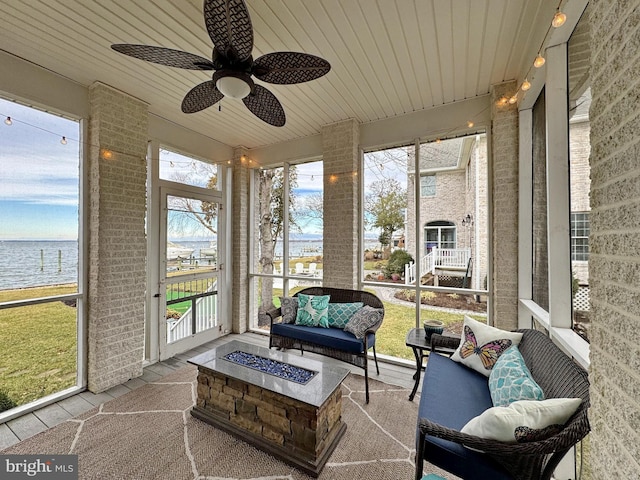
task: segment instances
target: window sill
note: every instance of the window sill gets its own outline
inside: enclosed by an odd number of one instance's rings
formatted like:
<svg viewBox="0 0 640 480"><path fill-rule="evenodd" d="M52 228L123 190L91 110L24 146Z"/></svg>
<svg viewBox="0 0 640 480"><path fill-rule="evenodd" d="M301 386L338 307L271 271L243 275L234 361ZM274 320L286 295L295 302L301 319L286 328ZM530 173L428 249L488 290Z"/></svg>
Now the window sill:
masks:
<svg viewBox="0 0 640 480"><path fill-rule="evenodd" d="M551 338L564 350L580 365L588 371L590 364L590 347L588 342L587 342L575 332L571 329L565 328L551 327L550 332Z"/></svg>
<svg viewBox="0 0 640 480"><path fill-rule="evenodd" d="M520 306L525 309L527 315L531 315L538 323L548 331L551 339L581 366L587 370L589 369L590 361L590 352L589 343L586 341L570 328L553 327L550 323L548 312L531 300L519 299Z"/></svg>

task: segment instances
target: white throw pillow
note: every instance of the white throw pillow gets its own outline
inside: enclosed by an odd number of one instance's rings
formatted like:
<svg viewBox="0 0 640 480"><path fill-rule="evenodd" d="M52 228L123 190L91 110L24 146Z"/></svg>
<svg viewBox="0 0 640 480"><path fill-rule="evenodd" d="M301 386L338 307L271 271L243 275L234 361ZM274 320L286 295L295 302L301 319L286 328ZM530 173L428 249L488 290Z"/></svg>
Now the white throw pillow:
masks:
<svg viewBox="0 0 640 480"><path fill-rule="evenodd" d="M484 438L513 443L541 440L550 436L560 431L562 427L574 413L582 402L581 398L552 398L543 401L529 400L522 400L511 403L508 407L491 407L478 416L472 419L462 428L460 432Z"/></svg>
<svg viewBox="0 0 640 480"><path fill-rule="evenodd" d="M519 345L523 334L515 332L510 332L493 327L477 321L465 315L464 319L463 330L459 346L451 357L452 360L461 363L474 370L488 377L499 356L512 345Z"/></svg>

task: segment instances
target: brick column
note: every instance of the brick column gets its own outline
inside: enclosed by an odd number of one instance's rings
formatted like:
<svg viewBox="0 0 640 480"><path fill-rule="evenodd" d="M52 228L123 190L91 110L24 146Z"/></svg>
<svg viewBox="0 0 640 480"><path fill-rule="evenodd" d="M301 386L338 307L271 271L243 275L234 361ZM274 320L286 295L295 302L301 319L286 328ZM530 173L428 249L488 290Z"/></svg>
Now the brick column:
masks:
<svg viewBox="0 0 640 480"><path fill-rule="evenodd" d="M232 332L237 333L242 333L248 330L248 306L249 292L248 285L249 279L248 275L249 271L248 267L249 247L248 235L249 227L249 176L251 172L247 163L247 150L243 147L239 147L234 150L232 173L232 243L231 247L233 268L232 275Z"/></svg>
<svg viewBox="0 0 640 480"><path fill-rule="evenodd" d="M497 105L498 100L504 96L510 98L518 89L514 81L492 86L492 134L491 143L493 163L492 175L493 185L493 223L491 227L493 231L493 288L490 293L494 300L494 317L495 326L508 330L517 328L518 311L517 307L518 295L518 174L518 113L516 105Z"/></svg>
<svg viewBox="0 0 640 480"><path fill-rule="evenodd" d="M640 376L637 334L640 328L640 172L638 160L640 156L637 93L640 89L638 50L640 46L640 33L638 29L639 0L619 2L597 0L589 3L591 66L590 70L592 101L590 109L591 222L589 272L591 311L590 315L591 405L589 415L592 428L590 453L588 462L592 465L592 479L624 478L637 479L640 471Z"/></svg>
<svg viewBox="0 0 640 480"><path fill-rule="evenodd" d="M323 285L331 287L353 289L358 287L358 262L359 230L358 226L359 206L358 188L359 182L357 173L359 166L359 127L357 122L353 119L325 126L322 130L323 142L324 186L323 219L324 236L323 249Z"/></svg>
<svg viewBox="0 0 640 480"><path fill-rule="evenodd" d="M95 83L90 87L89 156L89 230L88 347L88 389L97 393L141 375L144 350L146 271L146 248L145 225L146 201L146 160L148 133L148 107L143 102L103 84Z"/></svg>

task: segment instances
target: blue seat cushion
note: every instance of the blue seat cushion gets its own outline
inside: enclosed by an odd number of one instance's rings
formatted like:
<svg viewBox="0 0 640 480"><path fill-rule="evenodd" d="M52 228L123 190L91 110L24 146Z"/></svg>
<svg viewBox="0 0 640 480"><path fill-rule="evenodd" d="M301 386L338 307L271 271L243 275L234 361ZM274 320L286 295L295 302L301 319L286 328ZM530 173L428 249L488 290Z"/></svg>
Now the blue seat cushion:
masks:
<svg viewBox="0 0 640 480"><path fill-rule="evenodd" d="M339 350L357 354L364 353L364 344L362 340L357 338L352 334L341 329L333 328L329 328L313 327L290 324L277 323L272 325L271 330L272 334L295 339L314 344ZM370 349L375 343L375 334L368 334L367 339L367 344Z"/></svg>
<svg viewBox="0 0 640 480"><path fill-rule="evenodd" d="M493 406L488 386L488 378L442 355L430 354L424 377L418 414L419 418L425 418L446 427L460 431L467 422ZM468 449L457 443L430 436L426 436L425 459L430 462L466 480L482 480L486 479L499 480L512 480L512 476L487 455Z"/></svg>

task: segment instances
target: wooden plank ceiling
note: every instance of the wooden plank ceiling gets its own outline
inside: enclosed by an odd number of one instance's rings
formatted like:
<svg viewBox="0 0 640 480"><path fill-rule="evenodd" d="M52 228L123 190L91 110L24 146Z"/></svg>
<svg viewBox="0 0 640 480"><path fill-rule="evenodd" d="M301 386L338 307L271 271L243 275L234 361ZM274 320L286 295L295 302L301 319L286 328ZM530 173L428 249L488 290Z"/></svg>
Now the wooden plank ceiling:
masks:
<svg viewBox="0 0 640 480"><path fill-rule="evenodd" d="M210 58L212 45L204 26L201 0L4 0L0 6L0 48L86 86L97 80L115 87L149 103L151 112L231 146L257 147L317 134L324 125L350 118L367 123L487 94L492 84L517 78L530 59L523 52L539 47L546 30L535 29L536 18L551 17L557 5L546 0L247 0L254 30L254 58L273 51L299 51L324 57L333 65L329 75L300 85L264 85L280 99L288 118L285 127L271 127L251 114L239 100L223 100L221 112L216 106L188 116L179 110L183 96L194 86L210 78L210 72L188 71L152 64L118 54L110 49L111 43L140 43L182 50Z"/></svg>

